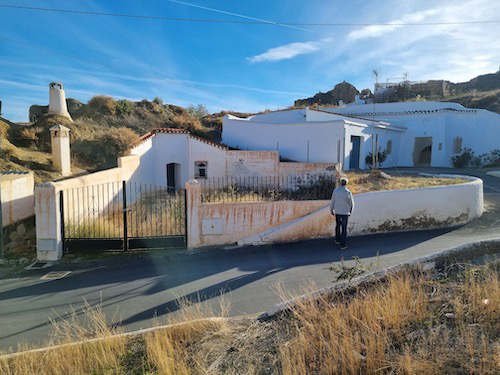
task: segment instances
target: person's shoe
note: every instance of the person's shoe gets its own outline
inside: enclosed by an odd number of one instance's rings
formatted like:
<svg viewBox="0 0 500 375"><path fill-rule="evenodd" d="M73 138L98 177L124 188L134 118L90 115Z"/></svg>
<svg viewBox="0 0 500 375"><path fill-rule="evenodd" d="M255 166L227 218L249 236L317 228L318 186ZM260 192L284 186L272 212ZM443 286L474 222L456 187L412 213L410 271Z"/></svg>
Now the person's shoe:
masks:
<svg viewBox="0 0 500 375"><path fill-rule="evenodd" d="M341 245L340 249L342 250L346 250L347 249L347 245L346 244L342 244L344 245Z"/></svg>
<svg viewBox="0 0 500 375"><path fill-rule="evenodd" d="M336 240L335 239L335 244L340 245L340 241Z"/></svg>

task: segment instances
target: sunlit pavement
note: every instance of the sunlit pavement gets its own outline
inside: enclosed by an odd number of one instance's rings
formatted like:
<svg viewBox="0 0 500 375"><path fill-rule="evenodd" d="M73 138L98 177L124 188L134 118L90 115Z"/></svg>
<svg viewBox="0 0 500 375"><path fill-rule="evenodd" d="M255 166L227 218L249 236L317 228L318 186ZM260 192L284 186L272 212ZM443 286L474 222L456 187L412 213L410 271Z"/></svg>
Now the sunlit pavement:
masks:
<svg viewBox="0 0 500 375"><path fill-rule="evenodd" d="M119 319L126 330L150 327L155 316L165 319L179 313L177 299L204 304L204 308L218 312L222 297L232 316L257 313L267 310L280 301L280 287L294 294L310 288L312 282L318 287L330 286L336 277L329 265L344 257L347 261L354 255L374 270L412 259L444 249L475 241L500 237L500 178L489 176L481 171L441 169L426 169L425 172L453 173L475 175L483 179L486 211L480 219L461 227L451 229L364 236L350 239L348 252L340 252L329 239L290 244L232 249L210 249L183 254L163 251L74 263L59 264L48 270L27 271L18 278L0 280L0 349L5 351L24 343L37 347L48 340L51 330L50 319L67 318L73 310L80 314L86 302L92 306L101 305L109 320ZM60 280L41 279L48 271L72 271Z"/></svg>

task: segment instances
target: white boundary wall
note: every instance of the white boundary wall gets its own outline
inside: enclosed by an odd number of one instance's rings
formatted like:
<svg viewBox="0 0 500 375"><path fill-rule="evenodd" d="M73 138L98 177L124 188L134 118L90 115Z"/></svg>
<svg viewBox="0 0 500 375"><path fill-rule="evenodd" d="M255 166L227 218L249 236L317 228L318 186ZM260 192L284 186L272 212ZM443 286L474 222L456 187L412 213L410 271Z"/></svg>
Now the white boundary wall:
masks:
<svg viewBox="0 0 500 375"><path fill-rule="evenodd" d="M0 223L0 227L9 225L34 215L33 195L34 187L34 178L32 172L15 173L0 173L0 204L2 211L2 223Z"/></svg>
<svg viewBox="0 0 500 375"><path fill-rule="evenodd" d="M349 235L360 235L389 232L419 230L449 227L464 224L482 215L483 211L483 185L480 179L466 176L446 175L439 175L443 177L458 177L467 178L470 182L453 185L429 187L414 189L372 192L354 195L355 209L349 221ZM315 210L311 213L283 224L271 227L259 233L237 240L238 245L259 244L296 241L317 238L333 237L334 220L329 211L329 201L323 201L323 207ZM304 205L317 205L319 201L303 201ZM200 218L201 221L211 218Z"/></svg>

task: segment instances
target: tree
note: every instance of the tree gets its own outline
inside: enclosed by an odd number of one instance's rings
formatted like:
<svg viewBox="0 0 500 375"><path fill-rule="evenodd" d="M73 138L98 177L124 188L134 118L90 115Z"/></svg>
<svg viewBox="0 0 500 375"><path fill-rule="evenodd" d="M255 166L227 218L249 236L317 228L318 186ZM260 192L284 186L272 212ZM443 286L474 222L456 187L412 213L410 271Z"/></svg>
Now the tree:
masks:
<svg viewBox="0 0 500 375"><path fill-rule="evenodd" d="M209 113L205 106L201 104L199 104L195 107L194 105L191 105L186 109L190 116L200 119L205 116L209 114Z"/></svg>

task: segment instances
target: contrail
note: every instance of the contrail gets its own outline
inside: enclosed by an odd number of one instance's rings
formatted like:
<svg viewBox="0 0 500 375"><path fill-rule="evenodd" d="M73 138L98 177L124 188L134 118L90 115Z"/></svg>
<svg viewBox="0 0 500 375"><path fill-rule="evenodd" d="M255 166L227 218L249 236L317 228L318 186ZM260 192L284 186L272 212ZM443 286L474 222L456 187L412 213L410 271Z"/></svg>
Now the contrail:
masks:
<svg viewBox="0 0 500 375"><path fill-rule="evenodd" d="M310 31L310 30L282 23L249 16L244 15L223 10L207 7L199 5L178 0L166 0L169 2L187 6L206 10L222 14L228 15L245 19L265 23L284 27L303 31Z"/></svg>

